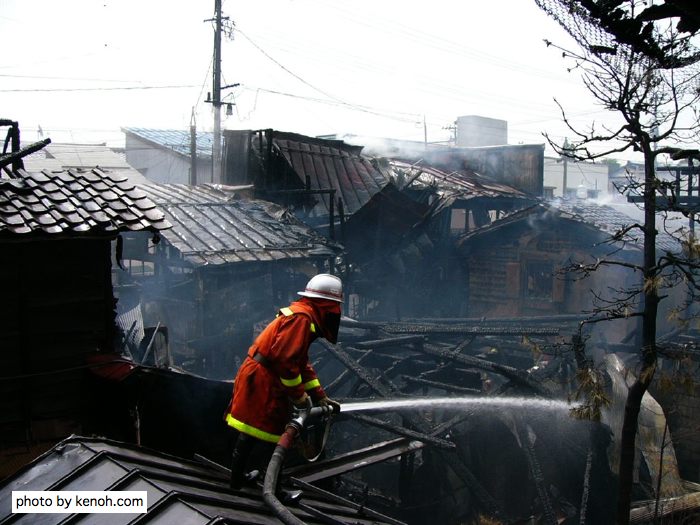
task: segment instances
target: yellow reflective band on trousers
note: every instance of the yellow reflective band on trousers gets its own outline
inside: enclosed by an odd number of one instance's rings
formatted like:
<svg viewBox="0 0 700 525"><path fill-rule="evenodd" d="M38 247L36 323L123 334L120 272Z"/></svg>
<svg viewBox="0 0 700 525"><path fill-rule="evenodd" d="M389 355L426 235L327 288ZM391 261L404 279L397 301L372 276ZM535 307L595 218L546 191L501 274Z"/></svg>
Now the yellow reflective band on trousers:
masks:
<svg viewBox="0 0 700 525"><path fill-rule="evenodd" d="M281 436L266 432L244 423L236 419L229 413L226 418L226 423L230 426L241 432L261 440L274 443L278 442Z"/></svg>
<svg viewBox="0 0 700 525"><path fill-rule="evenodd" d="M318 379L314 379L310 381L309 381L304 384L304 388L306 392L307 391L321 386L319 381Z"/></svg>
<svg viewBox="0 0 700 525"><path fill-rule="evenodd" d="M314 323L312 322L310 325L310 330L312 333L316 333L316 328Z"/></svg>
<svg viewBox="0 0 700 525"><path fill-rule="evenodd" d="M289 387L294 387L301 384L302 382L302 378L300 373L298 376L292 379L285 379L281 377L280 376L280 380L284 386Z"/></svg>

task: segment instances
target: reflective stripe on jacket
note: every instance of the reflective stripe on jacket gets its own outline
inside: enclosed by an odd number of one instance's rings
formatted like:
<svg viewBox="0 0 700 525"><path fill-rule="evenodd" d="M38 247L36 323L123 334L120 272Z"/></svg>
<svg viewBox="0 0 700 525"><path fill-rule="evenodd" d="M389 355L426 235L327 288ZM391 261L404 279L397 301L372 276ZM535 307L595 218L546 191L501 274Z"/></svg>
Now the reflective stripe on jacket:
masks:
<svg viewBox="0 0 700 525"><path fill-rule="evenodd" d="M239 370L234 381L233 395L226 418L228 424L240 431L262 440L276 442L289 419L290 411L290 399L298 399L306 391L315 401L326 396L314 370L308 362L308 348L317 336L318 324L313 307L303 299L281 310L277 317L262 331L248 351L248 357ZM252 358L256 353L263 357L259 361Z"/></svg>

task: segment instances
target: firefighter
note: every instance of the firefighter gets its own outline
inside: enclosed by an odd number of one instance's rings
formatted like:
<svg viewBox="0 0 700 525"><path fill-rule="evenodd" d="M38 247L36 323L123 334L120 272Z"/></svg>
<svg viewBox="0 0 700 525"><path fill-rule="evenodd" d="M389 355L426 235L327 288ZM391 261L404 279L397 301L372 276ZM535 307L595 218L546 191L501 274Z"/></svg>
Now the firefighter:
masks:
<svg viewBox="0 0 700 525"><path fill-rule="evenodd" d="M321 337L333 343L337 342L343 297L341 279L329 274L319 274L309 280L304 291L298 293L301 298L287 307L280 309L276 317L256 338L235 378L232 398L225 415L226 423L238 432L232 456L231 473L231 488L239 488L246 479L246 474L255 453L268 460L289 419L292 405L301 408L307 406L310 401L319 406L332 406L336 412L340 410L340 404L327 397L312 366L308 362L308 348L316 338Z"/></svg>

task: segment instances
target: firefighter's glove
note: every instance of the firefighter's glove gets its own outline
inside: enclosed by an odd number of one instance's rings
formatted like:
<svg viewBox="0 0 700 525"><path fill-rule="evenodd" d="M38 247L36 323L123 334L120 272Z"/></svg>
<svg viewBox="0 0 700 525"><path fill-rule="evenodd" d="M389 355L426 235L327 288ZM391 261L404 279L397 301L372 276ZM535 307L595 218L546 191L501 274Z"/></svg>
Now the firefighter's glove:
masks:
<svg viewBox="0 0 700 525"><path fill-rule="evenodd" d="M341 404L325 396L319 400L318 399L317 405L323 407L330 407L334 413L339 413L341 410Z"/></svg>
<svg viewBox="0 0 700 525"><path fill-rule="evenodd" d="M307 408L310 404L310 399L307 393L305 391L302 396L299 398L292 401L296 409L301 410L303 410Z"/></svg>

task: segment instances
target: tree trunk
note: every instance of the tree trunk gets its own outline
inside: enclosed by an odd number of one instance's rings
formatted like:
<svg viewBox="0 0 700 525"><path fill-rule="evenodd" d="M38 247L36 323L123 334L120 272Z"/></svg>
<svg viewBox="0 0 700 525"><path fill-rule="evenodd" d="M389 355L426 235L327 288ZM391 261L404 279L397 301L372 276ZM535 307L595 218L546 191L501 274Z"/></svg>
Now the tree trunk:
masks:
<svg viewBox="0 0 700 525"><path fill-rule="evenodd" d="M657 355L656 344L656 321L659 301L658 292L655 282L657 277L655 244L656 238L655 217L656 213L655 196L655 155L649 143L645 142L643 147L645 160L644 209L645 212L644 231L644 300L642 316L642 352L641 367L637 378L629 390L626 402L620 444L620 461L618 475L617 525L628 525L630 511L634 469L635 444L638 427L638 418L643 397L653 378L656 366Z"/></svg>

